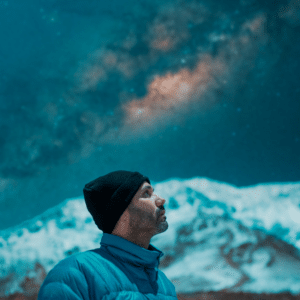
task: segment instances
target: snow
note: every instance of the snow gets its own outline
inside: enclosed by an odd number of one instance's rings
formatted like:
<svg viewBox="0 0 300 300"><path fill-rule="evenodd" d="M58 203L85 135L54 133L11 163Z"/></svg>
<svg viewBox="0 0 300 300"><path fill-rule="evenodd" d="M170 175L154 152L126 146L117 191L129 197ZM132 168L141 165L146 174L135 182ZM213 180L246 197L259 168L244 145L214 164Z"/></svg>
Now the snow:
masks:
<svg viewBox="0 0 300 300"><path fill-rule="evenodd" d="M173 259L164 265L162 256L160 268L173 283L177 293L216 291L223 289L236 292L275 293L286 291L296 294L300 293L300 183L272 183L240 188L228 184L207 179L196 177L188 180L172 179L152 184L157 194L166 199L166 214L169 227L167 231L152 238L151 243ZM26 274L33 276L36 262L40 263L47 273L61 260L70 255L100 247L102 233L96 226L86 208L83 197L67 199L59 205L48 210L42 214L17 226L0 231L0 265L0 280L5 283L0 287L0 297L22 291L22 283Z"/></svg>

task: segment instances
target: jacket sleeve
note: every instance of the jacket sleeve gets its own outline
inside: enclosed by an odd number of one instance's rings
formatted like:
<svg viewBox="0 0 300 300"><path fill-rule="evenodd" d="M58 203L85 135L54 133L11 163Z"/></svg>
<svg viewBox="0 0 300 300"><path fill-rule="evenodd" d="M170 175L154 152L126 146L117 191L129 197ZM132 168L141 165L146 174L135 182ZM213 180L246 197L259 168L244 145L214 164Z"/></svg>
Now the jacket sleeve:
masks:
<svg viewBox="0 0 300 300"><path fill-rule="evenodd" d="M89 298L88 284L84 275L79 269L72 267L65 268L63 267L59 267L51 270L45 279L39 291L38 296L38 300L88 300Z"/></svg>

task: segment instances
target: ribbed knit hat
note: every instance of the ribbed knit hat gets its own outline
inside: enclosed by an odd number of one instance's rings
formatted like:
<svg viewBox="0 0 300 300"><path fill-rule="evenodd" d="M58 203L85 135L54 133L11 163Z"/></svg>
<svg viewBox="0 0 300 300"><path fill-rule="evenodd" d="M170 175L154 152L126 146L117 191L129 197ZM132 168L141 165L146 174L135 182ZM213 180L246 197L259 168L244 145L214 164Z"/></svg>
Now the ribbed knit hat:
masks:
<svg viewBox="0 0 300 300"><path fill-rule="evenodd" d="M111 234L114 228L121 216L144 181L147 181L150 185L150 181L148 177L144 176L138 172L120 170L109 173L94 180L86 184L83 190L85 202L88 210L92 216L98 228L103 232Z"/></svg>

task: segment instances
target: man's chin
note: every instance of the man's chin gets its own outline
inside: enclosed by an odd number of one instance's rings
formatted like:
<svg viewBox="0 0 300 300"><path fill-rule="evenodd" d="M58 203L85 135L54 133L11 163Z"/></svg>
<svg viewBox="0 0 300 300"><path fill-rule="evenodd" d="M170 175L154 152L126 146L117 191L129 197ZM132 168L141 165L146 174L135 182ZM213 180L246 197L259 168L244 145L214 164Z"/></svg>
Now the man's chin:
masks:
<svg viewBox="0 0 300 300"><path fill-rule="evenodd" d="M165 232L168 228L169 226L167 222L168 221L162 221L159 225L158 229L157 227L157 233L156 231L155 235Z"/></svg>

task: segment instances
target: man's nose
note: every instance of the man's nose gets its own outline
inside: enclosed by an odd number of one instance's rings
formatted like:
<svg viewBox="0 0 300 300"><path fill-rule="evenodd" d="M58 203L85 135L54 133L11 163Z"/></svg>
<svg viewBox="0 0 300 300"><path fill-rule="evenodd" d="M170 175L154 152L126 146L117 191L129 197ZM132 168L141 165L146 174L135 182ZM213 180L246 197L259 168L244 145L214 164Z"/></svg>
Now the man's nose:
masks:
<svg viewBox="0 0 300 300"><path fill-rule="evenodd" d="M158 205L159 206L163 206L165 204L166 200L164 198L160 197L159 196L157 200L156 198L156 201Z"/></svg>

